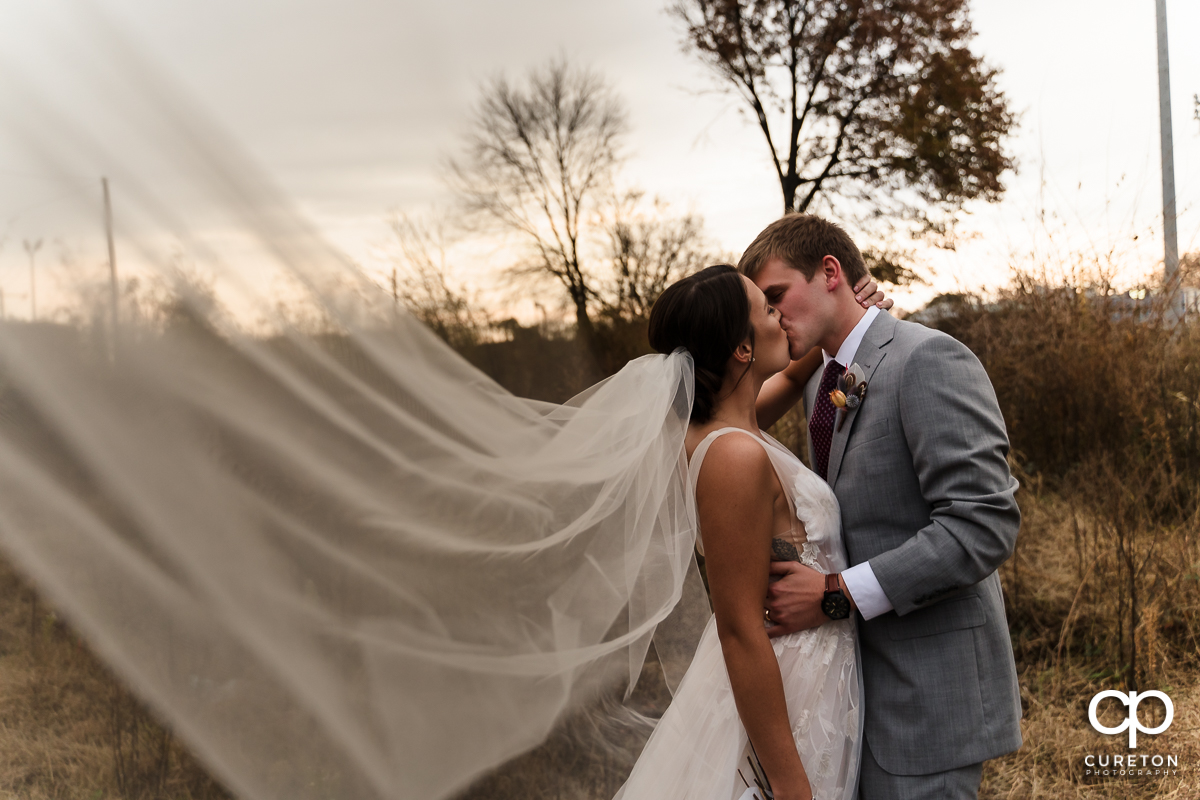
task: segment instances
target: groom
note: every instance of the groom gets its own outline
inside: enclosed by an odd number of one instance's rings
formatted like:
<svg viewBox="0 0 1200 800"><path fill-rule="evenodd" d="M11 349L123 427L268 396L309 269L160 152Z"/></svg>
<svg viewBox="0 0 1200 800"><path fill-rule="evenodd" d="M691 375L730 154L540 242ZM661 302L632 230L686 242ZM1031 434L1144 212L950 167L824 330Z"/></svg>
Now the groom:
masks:
<svg viewBox="0 0 1200 800"><path fill-rule="evenodd" d="M866 719L859 785L861 800L977 798L983 761L1015 750L1021 744L1019 691L997 568L1012 554L1021 517L1014 497L1017 485L1006 464L1009 442L993 388L978 359L951 336L859 306L851 288L866 272L860 251L840 227L812 215L789 215L768 226L748 248L739 265L780 313L795 360L818 344L826 364L804 385L788 371L774 377L760 393L758 419L765 428L803 397L809 418L809 441L813 467L833 488L840 504L845 545L850 566L827 588L825 576L795 562L779 562L772 571L782 575L767 597L772 636L810 628L844 615L845 597L858 616ZM830 398L840 374L857 363L868 388L855 409L835 408Z"/></svg>

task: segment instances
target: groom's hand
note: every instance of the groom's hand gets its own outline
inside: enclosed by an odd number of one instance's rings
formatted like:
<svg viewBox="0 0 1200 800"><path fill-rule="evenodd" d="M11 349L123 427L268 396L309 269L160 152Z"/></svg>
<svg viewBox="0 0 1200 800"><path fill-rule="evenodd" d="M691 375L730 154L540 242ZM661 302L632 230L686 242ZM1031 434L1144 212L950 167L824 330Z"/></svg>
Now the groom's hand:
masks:
<svg viewBox="0 0 1200 800"><path fill-rule="evenodd" d="M797 562L779 561L770 563L770 571L773 576L782 576L768 586L766 604L769 621L775 623L766 630L771 638L820 626L829 619L821 609L825 588L825 575Z"/></svg>

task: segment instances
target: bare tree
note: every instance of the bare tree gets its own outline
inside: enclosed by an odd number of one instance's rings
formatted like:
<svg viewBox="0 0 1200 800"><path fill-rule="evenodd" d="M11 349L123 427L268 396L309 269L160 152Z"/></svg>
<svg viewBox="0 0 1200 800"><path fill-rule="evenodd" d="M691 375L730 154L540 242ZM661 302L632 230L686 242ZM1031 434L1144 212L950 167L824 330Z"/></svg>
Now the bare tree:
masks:
<svg viewBox="0 0 1200 800"><path fill-rule="evenodd" d="M653 303L669 284L717 260L704 237L702 220L694 215L672 216L666 204L656 198L649 212L642 209L643 192L631 191L614 201L607 229L612 270L608 279L601 283L600 300L605 316L627 320L647 320Z"/></svg>
<svg viewBox="0 0 1200 800"><path fill-rule="evenodd" d="M392 295L397 305L401 305L447 343L458 349L478 343L483 337L490 322L486 314L469 298L464 288L451 286L445 252L444 235L440 228L423 225L408 216L399 215L390 221L398 251L394 260L395 266L390 277Z"/></svg>
<svg viewBox="0 0 1200 800"><path fill-rule="evenodd" d="M564 288L575 311L578 335L595 352L596 336L588 305L596 298L595 278L586 261L593 234L588 228L598 223L598 204L611 186L614 172L621 159L620 145L627 128L625 112L610 86L595 73L571 67L563 58L531 72L517 85L502 77L486 84L475 113L465 158L452 164L453 184L471 214L517 236L527 253L513 268L514 275L554 279Z"/></svg>
<svg viewBox="0 0 1200 800"><path fill-rule="evenodd" d="M686 45L714 72L723 87L741 99L764 136L780 184L785 212L813 210L817 201L854 200L870 214L918 221L925 231L944 230L964 201L979 198L996 201L1004 190L999 176L1013 164L1001 145L1016 121L995 81L996 73L969 49L973 35L966 0L675 0L671 12L686 25Z"/></svg>

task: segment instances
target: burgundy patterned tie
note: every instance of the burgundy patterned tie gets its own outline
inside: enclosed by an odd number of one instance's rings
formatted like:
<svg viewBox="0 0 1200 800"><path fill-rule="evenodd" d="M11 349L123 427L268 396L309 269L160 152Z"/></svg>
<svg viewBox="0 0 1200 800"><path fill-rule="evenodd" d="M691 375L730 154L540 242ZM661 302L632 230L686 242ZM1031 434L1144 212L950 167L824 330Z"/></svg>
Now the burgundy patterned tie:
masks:
<svg viewBox="0 0 1200 800"><path fill-rule="evenodd" d="M836 410L828 395L837 387L837 380L846 369L836 361L831 359L825 368L815 401L814 408L809 424L809 432L814 460L814 469L820 477L827 480L828 463L831 446Z"/></svg>

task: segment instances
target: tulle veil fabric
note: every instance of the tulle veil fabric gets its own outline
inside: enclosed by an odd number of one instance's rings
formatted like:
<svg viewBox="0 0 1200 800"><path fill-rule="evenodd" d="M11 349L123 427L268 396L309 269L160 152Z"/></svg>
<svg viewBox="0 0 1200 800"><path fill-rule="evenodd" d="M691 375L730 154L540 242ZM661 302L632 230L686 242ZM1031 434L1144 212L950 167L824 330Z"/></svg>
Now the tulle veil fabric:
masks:
<svg viewBox="0 0 1200 800"><path fill-rule="evenodd" d="M675 680L686 666L708 613L693 561L696 525L682 446L692 400L692 367L687 353L644 357L562 406L513 397L400 311L359 271L327 245L238 150L175 92L119 33L81 4L66 9L86 20L87 36L59 31L74 66L45 87L33 67L9 63L3 87L10 135L44 170L104 169L124 191L125 246L169 279L179 250L212 269L218 289L204 297L181 285L159 316L111 323L102 301L72 323L0 324L0 551L26 571L118 674L169 723L222 781L244 798L435 798L451 796L490 769L538 744L564 714L635 682L657 628L658 657ZM87 117L62 88L71 81L113 102L112 118ZM229 254L272 264L283 283L248 278ZM280 291L313 313L306 326L278 312Z"/></svg>

